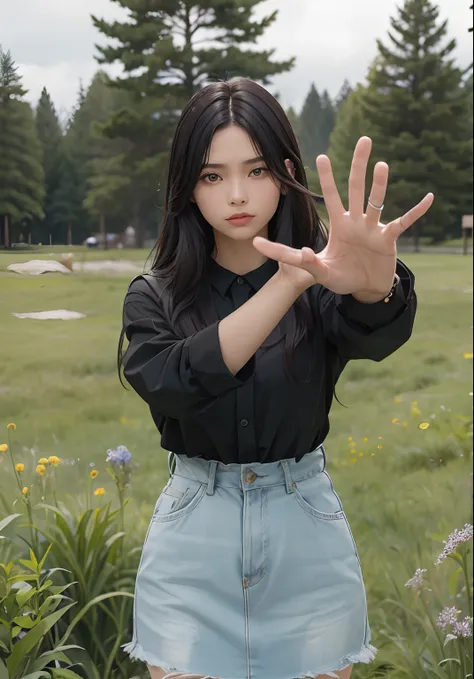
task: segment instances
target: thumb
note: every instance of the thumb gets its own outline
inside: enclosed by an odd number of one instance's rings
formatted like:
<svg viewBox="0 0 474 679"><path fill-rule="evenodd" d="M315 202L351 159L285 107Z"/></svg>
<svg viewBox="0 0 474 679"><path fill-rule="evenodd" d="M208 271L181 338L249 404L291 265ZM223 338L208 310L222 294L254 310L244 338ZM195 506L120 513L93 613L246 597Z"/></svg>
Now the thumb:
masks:
<svg viewBox="0 0 474 679"><path fill-rule="evenodd" d="M300 266L309 272L314 278L316 283L326 286L326 284L329 280L329 268L311 248L307 247L302 247L302 261Z"/></svg>

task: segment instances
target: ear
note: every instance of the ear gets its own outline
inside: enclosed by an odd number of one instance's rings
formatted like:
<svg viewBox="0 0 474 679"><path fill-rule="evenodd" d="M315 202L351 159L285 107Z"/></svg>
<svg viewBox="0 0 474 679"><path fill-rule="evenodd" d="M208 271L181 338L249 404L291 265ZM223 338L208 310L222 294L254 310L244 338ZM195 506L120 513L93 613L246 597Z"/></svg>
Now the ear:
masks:
<svg viewBox="0 0 474 679"><path fill-rule="evenodd" d="M285 165L290 175L294 178L295 178L295 169L294 165L292 161L288 159L285 160Z"/></svg>

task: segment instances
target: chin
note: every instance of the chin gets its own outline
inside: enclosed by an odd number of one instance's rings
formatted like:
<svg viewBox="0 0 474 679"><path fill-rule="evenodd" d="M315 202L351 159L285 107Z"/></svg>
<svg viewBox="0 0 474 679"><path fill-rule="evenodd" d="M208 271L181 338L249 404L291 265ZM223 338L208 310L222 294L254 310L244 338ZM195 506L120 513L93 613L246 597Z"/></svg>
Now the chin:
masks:
<svg viewBox="0 0 474 679"><path fill-rule="evenodd" d="M224 229L214 229L223 236L237 241L248 240L252 240L257 236L266 234L266 227L260 227L256 228L254 225L238 226L234 226L230 225L230 226Z"/></svg>

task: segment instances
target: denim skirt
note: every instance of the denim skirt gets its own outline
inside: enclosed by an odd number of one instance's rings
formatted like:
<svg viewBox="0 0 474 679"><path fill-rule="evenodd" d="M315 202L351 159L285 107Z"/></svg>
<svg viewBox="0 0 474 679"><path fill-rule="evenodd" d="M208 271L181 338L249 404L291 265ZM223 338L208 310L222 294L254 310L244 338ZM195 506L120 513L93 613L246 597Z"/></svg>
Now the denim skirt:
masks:
<svg viewBox="0 0 474 679"><path fill-rule="evenodd" d="M375 656L368 619L366 594L358 551L340 499L327 472L323 445L296 462L295 458L271 463L228 464L170 453L169 463L174 456L175 468L156 503L143 548L135 586L133 640L123 647L126 653L164 671L224 679L313 679L324 673L330 676L351 664L371 662Z"/></svg>

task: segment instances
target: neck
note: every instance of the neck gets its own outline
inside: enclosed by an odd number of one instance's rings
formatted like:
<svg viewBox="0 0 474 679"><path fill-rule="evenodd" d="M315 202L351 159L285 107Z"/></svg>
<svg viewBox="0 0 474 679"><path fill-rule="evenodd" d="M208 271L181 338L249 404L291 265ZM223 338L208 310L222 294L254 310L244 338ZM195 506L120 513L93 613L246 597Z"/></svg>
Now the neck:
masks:
<svg viewBox="0 0 474 679"><path fill-rule="evenodd" d="M237 274L243 275L258 268L268 259L254 248L252 240L238 241L225 236L219 232L214 231L215 242L215 246L212 257L222 267ZM266 227L257 235L268 238L268 228Z"/></svg>

